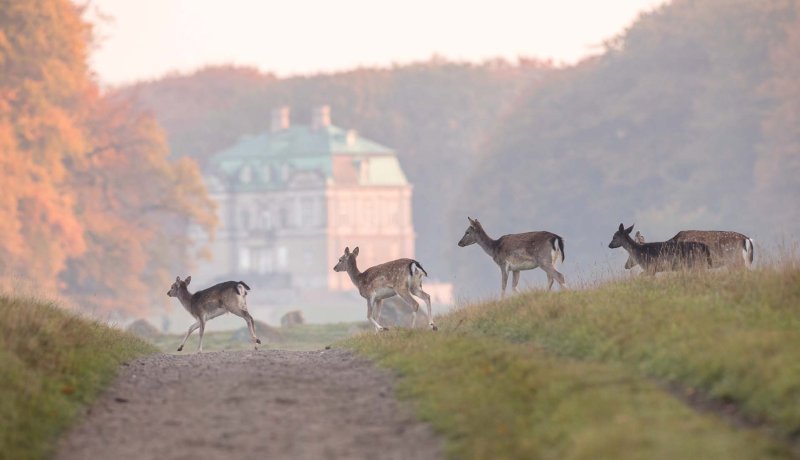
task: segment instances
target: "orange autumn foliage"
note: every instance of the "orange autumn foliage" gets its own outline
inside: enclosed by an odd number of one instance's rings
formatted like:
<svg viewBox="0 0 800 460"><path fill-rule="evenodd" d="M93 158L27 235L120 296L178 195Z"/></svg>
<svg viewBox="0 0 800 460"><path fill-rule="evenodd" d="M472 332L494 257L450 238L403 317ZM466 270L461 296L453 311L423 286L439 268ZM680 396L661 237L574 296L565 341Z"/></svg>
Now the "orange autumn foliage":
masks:
<svg viewBox="0 0 800 460"><path fill-rule="evenodd" d="M32 2L0 1L0 287L11 288L18 279L49 292L59 292L75 299L77 304L95 311L140 312L155 301L173 271L188 265L186 227L193 222L211 233L215 224L213 209L194 163L170 162L164 134L153 119L124 102L101 96L86 63L91 27L82 20L82 9L66 0L39 0Z"/></svg>

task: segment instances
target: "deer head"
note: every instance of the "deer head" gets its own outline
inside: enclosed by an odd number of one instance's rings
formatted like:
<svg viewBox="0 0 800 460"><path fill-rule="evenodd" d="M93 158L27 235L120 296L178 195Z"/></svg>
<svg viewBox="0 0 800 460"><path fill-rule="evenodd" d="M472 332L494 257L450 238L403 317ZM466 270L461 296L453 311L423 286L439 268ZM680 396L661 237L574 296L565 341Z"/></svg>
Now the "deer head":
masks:
<svg viewBox="0 0 800 460"><path fill-rule="evenodd" d="M347 271L349 267L354 265L359 252L359 248L357 247L351 252L348 247L346 247L343 255L339 259L337 264L332 269L337 272Z"/></svg>
<svg viewBox="0 0 800 460"><path fill-rule="evenodd" d="M173 297L178 297L179 292L188 290L187 288L191 281L191 276L188 276L183 282L178 275L175 282L171 286L167 294L168 296Z"/></svg>
<svg viewBox="0 0 800 460"><path fill-rule="evenodd" d="M458 243L458 247L464 247L469 245L474 244L478 241L477 232L482 230L482 226L478 220L468 217L469 225L466 230L464 235Z"/></svg>
<svg viewBox="0 0 800 460"><path fill-rule="evenodd" d="M621 222L618 229L615 233L610 243L609 244L609 248L617 248L623 245L624 242L630 240L630 233L632 232L634 225L632 225L628 228L626 230Z"/></svg>

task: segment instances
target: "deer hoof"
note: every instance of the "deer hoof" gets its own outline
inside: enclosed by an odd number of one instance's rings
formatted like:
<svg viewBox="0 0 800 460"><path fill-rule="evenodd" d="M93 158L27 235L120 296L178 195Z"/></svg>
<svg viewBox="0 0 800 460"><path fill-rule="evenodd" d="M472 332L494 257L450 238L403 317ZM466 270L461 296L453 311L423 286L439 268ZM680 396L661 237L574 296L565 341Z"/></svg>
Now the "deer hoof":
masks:
<svg viewBox="0 0 800 460"><path fill-rule="evenodd" d="M257 344L261 344L262 343L260 339L257 338L256 341Z"/></svg>
<svg viewBox="0 0 800 460"><path fill-rule="evenodd" d="M178 352L182 351L183 347L183 345L182 345L178 347L177 350Z"/></svg>

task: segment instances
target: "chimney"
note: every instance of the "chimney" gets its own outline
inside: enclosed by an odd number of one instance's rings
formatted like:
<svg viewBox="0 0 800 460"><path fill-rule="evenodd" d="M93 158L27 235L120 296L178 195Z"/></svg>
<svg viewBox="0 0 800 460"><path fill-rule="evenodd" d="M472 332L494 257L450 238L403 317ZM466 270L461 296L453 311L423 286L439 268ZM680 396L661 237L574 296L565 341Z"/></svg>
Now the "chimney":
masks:
<svg viewBox="0 0 800 460"><path fill-rule="evenodd" d="M315 130L330 126L331 122L330 113L330 107L327 105L323 105L313 109L312 116L312 129Z"/></svg>
<svg viewBox="0 0 800 460"><path fill-rule="evenodd" d="M279 108L271 110L271 117L270 132L274 133L289 128L290 124L290 107L284 106Z"/></svg>

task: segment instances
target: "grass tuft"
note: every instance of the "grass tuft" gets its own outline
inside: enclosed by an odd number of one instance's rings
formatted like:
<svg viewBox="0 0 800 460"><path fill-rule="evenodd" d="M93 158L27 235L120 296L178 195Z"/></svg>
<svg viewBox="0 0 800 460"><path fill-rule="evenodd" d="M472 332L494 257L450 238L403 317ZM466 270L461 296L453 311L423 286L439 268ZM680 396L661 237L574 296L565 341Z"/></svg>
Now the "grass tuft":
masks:
<svg viewBox="0 0 800 460"><path fill-rule="evenodd" d="M143 354L155 351L153 347L126 333L72 314L49 302L0 295L0 400L0 451L3 458L24 459L37 459L46 457L51 451L56 438L76 416L79 408L91 402L102 388L110 382L120 364Z"/></svg>

